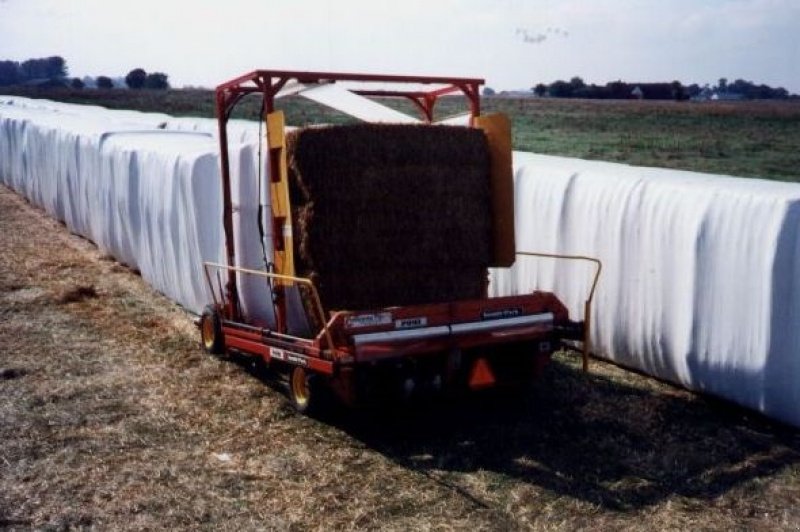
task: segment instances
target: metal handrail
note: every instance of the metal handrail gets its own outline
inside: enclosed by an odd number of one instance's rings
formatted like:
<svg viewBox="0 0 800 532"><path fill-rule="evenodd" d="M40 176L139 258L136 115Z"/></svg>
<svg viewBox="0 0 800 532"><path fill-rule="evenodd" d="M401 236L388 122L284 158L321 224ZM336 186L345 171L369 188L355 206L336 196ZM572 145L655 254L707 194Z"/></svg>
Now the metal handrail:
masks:
<svg viewBox="0 0 800 532"><path fill-rule="evenodd" d="M585 302L584 307L584 322L585 320L582 359L583 372L588 372L589 366L589 354L591 346L590 334L591 320L591 306L602 269L602 263L599 259L592 257L580 255L557 254L533 252L517 251L517 255L557 259L585 261L593 263L596 267L595 273L588 297Z"/></svg>
<svg viewBox="0 0 800 532"><path fill-rule="evenodd" d="M318 314L323 324L323 333L327 342L329 349L334 349L334 345L328 325L329 321L325 319L325 312L320 299L316 288L311 280L307 278L268 272L210 262L203 262L206 275L212 290L212 294L215 304L217 303L213 288L207 268L211 267L265 277L266 278L290 281L310 287L313 298L314 309ZM281 336L308 342L308 339L281 333Z"/></svg>

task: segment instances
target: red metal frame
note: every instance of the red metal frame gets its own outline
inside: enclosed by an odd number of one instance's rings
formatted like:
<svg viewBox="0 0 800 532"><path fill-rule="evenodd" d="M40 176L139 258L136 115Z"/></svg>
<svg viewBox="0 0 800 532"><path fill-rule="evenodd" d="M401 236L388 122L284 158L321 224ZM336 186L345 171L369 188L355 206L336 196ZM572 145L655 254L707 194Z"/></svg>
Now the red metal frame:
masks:
<svg viewBox="0 0 800 532"><path fill-rule="evenodd" d="M379 97L401 97L409 99L417 105L427 122L433 121L433 110L439 96L461 92L468 99L471 116L476 118L480 113L479 87L484 83L484 79L428 76L414 76L269 70L256 70L219 85L216 89L216 115L218 120L223 196L223 226L225 238L227 264L233 267L235 263L235 248L233 230L233 215L230 180L230 163L228 149L227 123L235 106L248 94L261 93L265 114L275 111L275 99L279 92L292 80L305 84L319 84L340 82L395 83L447 85L430 91L374 90L352 90L356 94ZM236 285L236 271L228 270L227 292L230 305L228 311L234 319L240 319L238 295ZM279 250L282 245L282 235L273 230L273 246Z"/></svg>
<svg viewBox="0 0 800 532"><path fill-rule="evenodd" d="M287 338L274 331L226 319L222 321L222 332L226 349L260 357L268 364L277 362L289 366L299 366L328 378L332 389L345 404L355 405L359 400L355 377L357 371L373 371L379 367L397 368L410 361L423 365L428 361L432 362L443 381L478 389L486 386L469 382L466 371L479 361L484 367L491 360L504 358L493 356L505 346L523 346L525 350L504 359L528 369L530 374L515 374L514 378L533 378L543 369L562 338L564 325L577 325L569 322L567 310L552 293L536 292L533 294L365 311L336 313L326 325L334 339L334 345L329 345L323 333L311 340L300 342ZM439 332L435 337L371 339L359 346L359 338L384 335L423 334L431 330ZM357 319L387 314L383 323L364 326L348 325L348 319ZM397 326L404 321L412 322L425 317L426 325L404 329ZM460 367L453 366L450 361L453 354L468 356ZM532 319L530 324L515 323L526 318Z"/></svg>
<svg viewBox="0 0 800 532"><path fill-rule="evenodd" d="M338 81L445 85L429 90L350 89L356 94L374 97L407 98L417 106L426 122L433 122L434 106L440 96L460 92L467 98L472 119L480 115L479 87L484 80L464 78L257 70L217 86L216 105L219 128L223 198L223 223L225 235L227 266L206 263L206 276L214 296L215 307L221 314L221 331L225 348L261 357L267 362L276 361L289 366L298 366L327 377L331 388L346 402L352 402L357 395L357 372L374 370L388 364L394 374L397 367L434 367L437 377L449 383L459 381L476 389L493 384L495 379L488 361L495 360L500 368L509 364L514 368L530 367L535 372L542 368L562 338L581 338L585 330L584 324L570 321L565 307L553 294L542 292L524 295L381 309L338 312L327 318L323 309L322 319L327 321L315 338L289 337L279 320L274 330L245 323L241 314L237 289L237 271L275 278L285 276L236 268L232 215L231 181L228 148L227 123L236 104L247 94L261 93L265 113L274 113L277 94L292 80L305 84L334 83ZM227 269L227 285L218 287L219 299L216 295L208 267ZM273 249L281 249L284 244L282 232L273 231ZM495 356L510 349L515 356Z"/></svg>

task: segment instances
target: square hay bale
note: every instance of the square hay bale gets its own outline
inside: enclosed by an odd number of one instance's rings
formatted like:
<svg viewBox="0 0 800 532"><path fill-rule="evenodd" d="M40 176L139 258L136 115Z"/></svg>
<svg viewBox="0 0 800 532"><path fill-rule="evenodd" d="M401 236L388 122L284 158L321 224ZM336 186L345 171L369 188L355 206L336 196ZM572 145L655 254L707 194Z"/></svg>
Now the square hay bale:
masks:
<svg viewBox="0 0 800 532"><path fill-rule="evenodd" d="M312 277L327 309L364 309L398 305L419 304L482 297L487 267L491 260L491 208L488 145L483 131L465 127L408 125L360 124L300 129L288 134L287 145L297 275Z"/></svg>

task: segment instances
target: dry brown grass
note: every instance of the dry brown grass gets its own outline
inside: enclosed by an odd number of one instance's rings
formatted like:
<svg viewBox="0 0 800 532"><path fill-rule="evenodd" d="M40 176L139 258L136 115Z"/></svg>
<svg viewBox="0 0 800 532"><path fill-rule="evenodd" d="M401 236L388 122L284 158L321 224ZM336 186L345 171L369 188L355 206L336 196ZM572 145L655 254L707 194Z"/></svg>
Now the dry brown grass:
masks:
<svg viewBox="0 0 800 532"><path fill-rule="evenodd" d="M193 529L599 529L799 529L800 521L800 434L732 406L702 398L604 363L595 363L592 375L581 375L572 356L560 355L538 387L523 397L476 396L464 404L333 415L326 423L298 416L288 406L278 384L245 362L225 362L203 355L190 317L150 289L133 273L102 256L91 244L73 236L4 188L0 190L0 528ZM92 286L95 294L62 304L65 294L81 292Z"/></svg>

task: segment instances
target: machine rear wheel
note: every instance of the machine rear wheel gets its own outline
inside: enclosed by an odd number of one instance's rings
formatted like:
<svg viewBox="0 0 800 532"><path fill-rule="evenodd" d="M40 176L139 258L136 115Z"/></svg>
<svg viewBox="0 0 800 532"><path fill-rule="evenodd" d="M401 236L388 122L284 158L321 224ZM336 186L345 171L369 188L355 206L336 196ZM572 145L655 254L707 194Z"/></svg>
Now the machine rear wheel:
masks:
<svg viewBox="0 0 800 532"><path fill-rule="evenodd" d="M221 319L218 311L211 306L207 306L204 310L202 315L200 324L201 332L202 345L207 352L216 355L220 355L224 353L224 341L221 324Z"/></svg>
<svg viewBox="0 0 800 532"><path fill-rule="evenodd" d="M320 395L316 380L316 375L310 374L302 367L293 367L290 373L289 380L289 393L292 404L297 411L303 414L309 415L319 411Z"/></svg>

